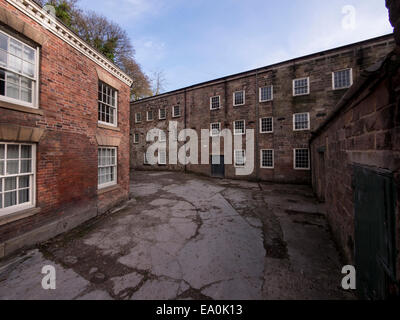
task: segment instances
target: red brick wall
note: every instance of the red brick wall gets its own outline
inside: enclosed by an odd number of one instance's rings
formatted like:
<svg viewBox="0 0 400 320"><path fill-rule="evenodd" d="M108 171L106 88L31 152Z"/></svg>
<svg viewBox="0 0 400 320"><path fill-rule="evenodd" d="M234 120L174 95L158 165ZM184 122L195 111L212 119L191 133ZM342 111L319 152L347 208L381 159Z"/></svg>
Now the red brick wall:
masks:
<svg viewBox="0 0 400 320"><path fill-rule="evenodd" d="M45 36L46 42L40 49L40 97L39 107L45 115L37 115L0 108L0 123L9 123L26 126L44 128L45 132L37 147L37 207L41 207L41 212L35 216L4 225L0 227L0 242L26 232L67 214L95 210L127 198L129 190L129 87L119 80L114 78L119 85L118 100L118 125L120 132L99 128L97 123L98 77L96 70L99 66L78 51L2 0L0 7L4 7ZM96 134L118 137L122 140L118 151L118 183L120 190L97 196L97 145Z"/></svg>
<svg viewBox="0 0 400 320"><path fill-rule="evenodd" d="M400 58L398 56L393 58L390 64L375 75L367 83L345 106L343 110L322 129L311 143L313 166L313 188L320 198L325 198L329 221L336 239L349 262L354 262L354 210L352 178L354 164L360 165L378 169L384 169L393 172L398 191L400 190L400 70ZM399 230L400 222L400 192L397 193L397 227L397 248L400 248ZM320 153L325 149L325 159ZM400 260L398 266L398 275L400 275Z"/></svg>

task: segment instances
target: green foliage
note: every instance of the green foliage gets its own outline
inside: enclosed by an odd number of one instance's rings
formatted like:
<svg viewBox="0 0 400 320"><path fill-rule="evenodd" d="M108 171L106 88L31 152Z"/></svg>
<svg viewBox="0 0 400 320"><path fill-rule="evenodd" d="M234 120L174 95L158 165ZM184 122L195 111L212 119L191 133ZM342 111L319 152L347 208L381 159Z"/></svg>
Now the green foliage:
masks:
<svg viewBox="0 0 400 320"><path fill-rule="evenodd" d="M97 49L109 59L114 62L115 62L115 56L118 38L114 38L116 37L104 40L98 37L92 40L92 42L93 46Z"/></svg>
<svg viewBox="0 0 400 320"><path fill-rule="evenodd" d="M77 6L78 0L36 0L42 5L52 5L55 9L56 17L85 41L92 46L118 66L133 79L133 84L131 89L132 97L136 99L152 95L150 80L147 75L143 73L141 66L134 60L134 50L130 40L126 32L117 24L111 21L106 17L98 14L93 11L84 11Z"/></svg>
<svg viewBox="0 0 400 320"><path fill-rule="evenodd" d="M70 4L64 0L51 0L46 3L46 5L51 5L55 8L56 16L59 19L67 26L70 27L72 26L72 8Z"/></svg>

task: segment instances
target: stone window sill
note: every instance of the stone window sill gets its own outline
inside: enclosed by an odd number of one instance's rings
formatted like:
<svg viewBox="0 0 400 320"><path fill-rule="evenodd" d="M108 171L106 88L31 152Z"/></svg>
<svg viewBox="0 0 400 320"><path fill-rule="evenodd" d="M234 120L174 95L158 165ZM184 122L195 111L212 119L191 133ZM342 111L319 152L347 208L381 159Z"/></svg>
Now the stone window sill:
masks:
<svg viewBox="0 0 400 320"><path fill-rule="evenodd" d="M120 131L120 128L119 127L109 126L104 124L98 123L98 127L104 129L115 131Z"/></svg>
<svg viewBox="0 0 400 320"><path fill-rule="evenodd" d="M97 194L99 195L107 193L121 188L120 187L118 184L104 188L100 189L98 189Z"/></svg>
<svg viewBox="0 0 400 320"><path fill-rule="evenodd" d="M44 114L43 110L32 108L14 104L8 102L2 101L0 101L0 108L3 108L16 111L27 113L35 114L39 115L43 115Z"/></svg>
<svg viewBox="0 0 400 320"><path fill-rule="evenodd" d="M32 208L21 211L20 211L3 216L0 217L0 226L3 225L32 216L37 214L42 210L39 208Z"/></svg>

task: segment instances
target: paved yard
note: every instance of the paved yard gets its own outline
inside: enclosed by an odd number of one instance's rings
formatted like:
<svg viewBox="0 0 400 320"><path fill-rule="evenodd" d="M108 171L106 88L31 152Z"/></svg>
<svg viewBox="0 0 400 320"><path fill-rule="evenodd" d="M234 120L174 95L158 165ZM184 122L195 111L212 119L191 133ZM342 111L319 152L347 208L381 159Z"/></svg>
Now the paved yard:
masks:
<svg viewBox="0 0 400 320"><path fill-rule="evenodd" d="M342 274L338 255L327 228L322 206L316 202L309 187L287 185L263 184L226 180L215 180L196 176L166 172L136 172L131 187L132 200L124 207L46 243L38 248L27 252L0 265L0 299L239 299L339 299L350 298L340 288ZM41 287L42 275L41 270L44 265L53 265L56 269L56 290L45 291Z"/></svg>

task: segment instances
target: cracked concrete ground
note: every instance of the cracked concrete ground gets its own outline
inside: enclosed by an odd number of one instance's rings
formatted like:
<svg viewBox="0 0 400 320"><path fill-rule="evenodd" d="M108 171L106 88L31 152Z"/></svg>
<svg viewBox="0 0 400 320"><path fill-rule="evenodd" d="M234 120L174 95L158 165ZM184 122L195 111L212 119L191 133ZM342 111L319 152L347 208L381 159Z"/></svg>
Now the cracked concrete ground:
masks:
<svg viewBox="0 0 400 320"><path fill-rule="evenodd" d="M0 299L214 299L352 299L349 295L340 289L342 275L339 257L328 231L323 206L314 199L311 189L305 186L266 184L227 180L218 180L172 172L135 172L131 187L131 202L107 215L91 221L83 226L0 264ZM41 283L43 276L41 270L44 265L53 265L56 269L56 290L42 290Z"/></svg>

